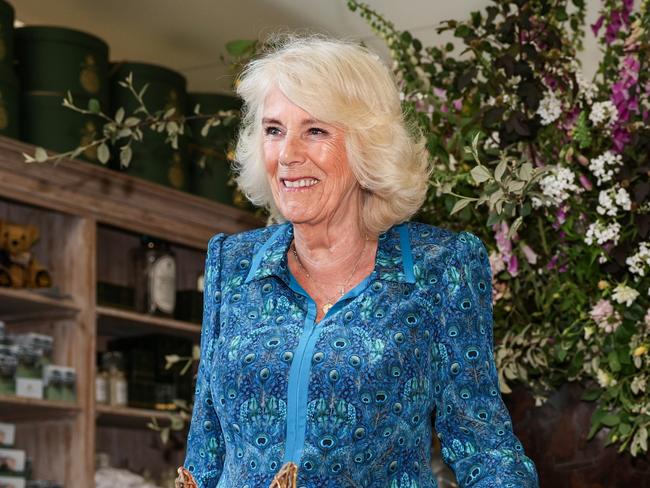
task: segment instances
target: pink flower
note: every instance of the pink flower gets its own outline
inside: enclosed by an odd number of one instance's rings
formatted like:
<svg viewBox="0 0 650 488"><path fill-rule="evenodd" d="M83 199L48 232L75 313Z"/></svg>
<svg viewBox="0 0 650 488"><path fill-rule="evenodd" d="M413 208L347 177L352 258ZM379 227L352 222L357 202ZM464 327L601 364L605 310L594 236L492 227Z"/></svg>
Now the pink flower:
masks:
<svg viewBox="0 0 650 488"><path fill-rule="evenodd" d="M590 26L595 37L596 36L597 37L600 30L604 21L604 17L602 14L597 20L595 23Z"/></svg>
<svg viewBox="0 0 650 488"><path fill-rule="evenodd" d="M579 180L582 186L587 190L592 190L593 186L587 176L581 174L579 177Z"/></svg>
<svg viewBox="0 0 650 488"><path fill-rule="evenodd" d="M615 311L610 301L602 298L592 309L590 313L591 318L597 323L598 327L604 330L605 332L610 333L614 332L620 325L622 321L619 313Z"/></svg>
<svg viewBox="0 0 650 488"><path fill-rule="evenodd" d="M459 111L461 110L463 106L461 97L460 98L453 101L453 105L456 110Z"/></svg>
<svg viewBox="0 0 650 488"><path fill-rule="evenodd" d="M433 90L434 95L438 97L446 100L447 96L446 95L446 90L436 87L434 87Z"/></svg>
<svg viewBox="0 0 650 488"><path fill-rule="evenodd" d="M599 324L608 319L612 315L614 310L612 305L610 301L606 299L601 299L592 309L589 313L591 317L595 322Z"/></svg>
<svg viewBox="0 0 650 488"><path fill-rule="evenodd" d="M549 270L554 269L557 265L558 260L558 256L556 255L554 255L548 262L546 266L547 270Z"/></svg>
<svg viewBox="0 0 650 488"><path fill-rule="evenodd" d="M533 265L536 264L538 256L534 251L534 250L527 245L528 244L523 244L522 247L522 251L526 259L529 263Z"/></svg>
<svg viewBox="0 0 650 488"><path fill-rule="evenodd" d="M518 273L518 260L515 254L511 255L509 260L508 263L508 271L512 276L516 276Z"/></svg>

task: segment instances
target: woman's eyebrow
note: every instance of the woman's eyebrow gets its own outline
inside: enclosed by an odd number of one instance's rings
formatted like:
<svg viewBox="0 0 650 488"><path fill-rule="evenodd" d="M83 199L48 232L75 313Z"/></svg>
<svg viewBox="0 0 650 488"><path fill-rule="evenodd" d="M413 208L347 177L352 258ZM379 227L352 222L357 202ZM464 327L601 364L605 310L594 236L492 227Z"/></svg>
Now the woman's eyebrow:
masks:
<svg viewBox="0 0 650 488"><path fill-rule="evenodd" d="M263 125L264 124L285 125L277 119L273 118L263 118L262 121ZM323 122L316 119L310 118L309 119L305 119L301 121L301 125L321 124L325 124Z"/></svg>

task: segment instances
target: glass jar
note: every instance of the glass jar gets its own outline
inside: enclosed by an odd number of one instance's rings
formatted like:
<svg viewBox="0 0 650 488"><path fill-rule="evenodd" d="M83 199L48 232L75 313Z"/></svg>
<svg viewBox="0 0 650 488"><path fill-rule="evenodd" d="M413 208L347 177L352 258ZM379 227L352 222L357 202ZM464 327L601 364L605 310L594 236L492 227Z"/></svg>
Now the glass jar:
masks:
<svg viewBox="0 0 650 488"><path fill-rule="evenodd" d="M141 245L133 251L135 295L135 306L137 311L149 314L173 317L175 308L176 294L176 256L167 242L144 235L141 238Z"/></svg>
<svg viewBox="0 0 650 488"><path fill-rule="evenodd" d="M108 380L108 397L110 405L117 406L128 406L128 386L125 373L124 364L124 359L122 353L116 351L104 353L102 360L103 369L107 372Z"/></svg>

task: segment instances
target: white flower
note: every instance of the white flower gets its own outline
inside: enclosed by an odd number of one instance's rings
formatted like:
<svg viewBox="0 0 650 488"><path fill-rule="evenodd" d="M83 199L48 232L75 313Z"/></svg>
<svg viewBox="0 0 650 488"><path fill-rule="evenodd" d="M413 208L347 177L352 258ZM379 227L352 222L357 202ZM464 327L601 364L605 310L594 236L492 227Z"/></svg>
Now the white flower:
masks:
<svg viewBox="0 0 650 488"><path fill-rule="evenodd" d="M631 384L631 389L634 394L638 394L640 392L645 392L646 390L646 378L641 376L635 376Z"/></svg>
<svg viewBox="0 0 650 488"><path fill-rule="evenodd" d="M585 326L584 329L584 339L587 340L592 336L595 330L593 326Z"/></svg>
<svg viewBox="0 0 650 488"><path fill-rule="evenodd" d="M611 180L614 174L619 168L612 168L623 164L622 158L620 154L615 154L610 151L606 151L605 153L591 160L589 166L590 171L596 176L598 185Z"/></svg>
<svg viewBox="0 0 650 488"><path fill-rule="evenodd" d="M639 292L633 288L627 286L621 283L614 290L612 297L614 300L620 304L625 303L629 307L635 299L639 296Z"/></svg>
<svg viewBox="0 0 650 488"><path fill-rule="evenodd" d="M574 67L574 72L578 85L579 91L583 96L587 102L587 103L591 103L593 99L596 95L598 90L595 84L592 83L585 78L582 73L582 69L578 66Z"/></svg>
<svg viewBox="0 0 650 488"><path fill-rule="evenodd" d="M593 245L595 238L598 245L601 245L608 241L612 241L615 246L617 244L620 237L620 231L621 227L619 223L613 222L605 224L600 221L598 221L591 224L587 230L585 241L588 245Z"/></svg>
<svg viewBox="0 0 650 488"><path fill-rule="evenodd" d="M604 127L608 127L615 123L618 118L618 111L615 105L610 101L606 101L602 102L598 102L593 104L589 117L589 118L596 127L604 123Z"/></svg>
<svg viewBox="0 0 650 488"><path fill-rule="evenodd" d="M484 146L485 150L495 149L499 149L500 139L499 132L494 130L490 136L490 137L486 138L485 141Z"/></svg>
<svg viewBox="0 0 650 488"><path fill-rule="evenodd" d="M603 215L616 216L617 210L611 195L612 189L607 190L600 191L598 200L599 204L596 209L599 214Z"/></svg>
<svg viewBox="0 0 650 488"><path fill-rule="evenodd" d="M631 210L631 202L629 194L624 188L618 188L616 195L616 202L622 209L627 210Z"/></svg>
<svg viewBox="0 0 650 488"><path fill-rule="evenodd" d="M618 211L616 205L617 205L624 210L631 210L631 201L628 192L623 188L618 187L618 189L614 188L611 188L607 190L602 190L599 194L599 204L597 207L597 212L602 215L616 216Z"/></svg>
<svg viewBox="0 0 650 488"><path fill-rule="evenodd" d="M650 241L644 241L639 244L638 251L634 254L626 258L626 264L628 265L631 272L640 276L645 276L645 271L648 266L650 266Z"/></svg>
<svg viewBox="0 0 650 488"><path fill-rule="evenodd" d="M548 125L555 121L562 113L561 101L557 98L553 92L548 92L540 102L539 106L536 113L541 116L542 122L541 120L542 125Z"/></svg>
<svg viewBox="0 0 650 488"><path fill-rule="evenodd" d="M606 388L617 385L617 380L608 372L599 368L597 371L597 380L599 384L602 388Z"/></svg>
<svg viewBox="0 0 650 488"><path fill-rule="evenodd" d="M539 184L543 194L550 199L542 203L541 199L534 197L532 199L532 203L535 208L543 205L548 206L558 206L572 195L584 191L584 188L575 184L575 175L570 169L562 167L555 166L548 175L542 178Z"/></svg>

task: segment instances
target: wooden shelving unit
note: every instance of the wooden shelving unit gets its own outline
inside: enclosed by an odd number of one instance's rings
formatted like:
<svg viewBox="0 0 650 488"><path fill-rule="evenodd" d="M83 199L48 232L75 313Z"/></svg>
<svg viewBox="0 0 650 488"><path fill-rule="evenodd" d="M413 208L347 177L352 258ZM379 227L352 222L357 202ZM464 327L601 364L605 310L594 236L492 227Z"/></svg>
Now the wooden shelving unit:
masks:
<svg viewBox="0 0 650 488"><path fill-rule="evenodd" d="M107 425L113 427L130 427L143 428L154 419L161 424L169 424L170 414L163 411L126 407L118 407L106 405L97 405L97 421L99 425Z"/></svg>
<svg viewBox="0 0 650 488"><path fill-rule="evenodd" d="M157 317L125 310L103 306L96 306L98 326L102 332L108 335L120 335L120 336L145 334L147 333L164 331L169 334L187 336L195 338L200 335L201 326L193 323L161 317Z"/></svg>
<svg viewBox="0 0 650 488"><path fill-rule="evenodd" d="M176 252L181 289L192 285L204 265L205 252L209 238L217 232L232 233L264 225L247 212L81 161L65 160L57 164L25 164L21 152L33 153L35 147L0 136L0 219L18 223L37 225L41 237L32 250L38 259L51 273L56 290L17 290L0 288L0 318L11 332L44 332L54 337L53 363L75 367L77 374L77 402L59 402L0 396L0 421L16 422L17 448L25 449L34 462L34 477L58 481L68 488L86 488L94 486L95 451L108 452L118 467L145 468L154 473L169 469L185 453L160 444L158 434L146 427L152 419L165 426L168 421L168 412L95 404L96 354L110 338L153 333L163 333L200 341L200 324L140 314L132 311L97 304L97 280L123 285L129 284L129 263L126 251L136 243L138 234L148 234L169 241Z"/></svg>

